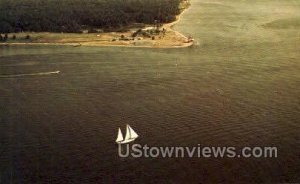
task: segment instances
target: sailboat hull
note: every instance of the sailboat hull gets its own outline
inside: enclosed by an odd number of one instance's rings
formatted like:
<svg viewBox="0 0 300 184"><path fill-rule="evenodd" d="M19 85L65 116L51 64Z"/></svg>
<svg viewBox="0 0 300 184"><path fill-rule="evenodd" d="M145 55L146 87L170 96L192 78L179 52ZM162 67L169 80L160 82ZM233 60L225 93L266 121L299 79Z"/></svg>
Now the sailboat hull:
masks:
<svg viewBox="0 0 300 184"><path fill-rule="evenodd" d="M133 139L129 139L122 141L118 142L118 144L125 144L133 141L137 138Z"/></svg>

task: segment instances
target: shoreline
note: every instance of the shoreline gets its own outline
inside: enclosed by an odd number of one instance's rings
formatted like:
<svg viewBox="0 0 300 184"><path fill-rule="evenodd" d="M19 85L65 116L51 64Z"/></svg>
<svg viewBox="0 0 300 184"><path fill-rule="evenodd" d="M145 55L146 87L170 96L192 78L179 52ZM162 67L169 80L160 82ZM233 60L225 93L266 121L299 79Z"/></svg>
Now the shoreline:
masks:
<svg viewBox="0 0 300 184"><path fill-rule="evenodd" d="M82 46L105 47L121 47L144 48L183 48L193 46L194 42L189 40L189 38L180 32L173 29L173 26L177 24L181 20L181 16L187 11L190 6L190 4L184 8L182 12L176 16L176 20L170 23L163 24L161 29L165 29L165 33L162 35L156 35L158 38L153 39L144 37L139 40L134 39L132 40L126 40L126 41L118 39L119 40L113 41L115 39L123 36L130 37L134 31L131 30L126 32L120 33L113 32L101 33L59 33L42 32L26 33L16 33L17 37L25 37L26 35L30 35L30 37L37 39L30 42L6 42L0 43L0 46L7 46L34 45L65 46L69 46L78 47ZM151 28L151 27L148 26L144 29Z"/></svg>

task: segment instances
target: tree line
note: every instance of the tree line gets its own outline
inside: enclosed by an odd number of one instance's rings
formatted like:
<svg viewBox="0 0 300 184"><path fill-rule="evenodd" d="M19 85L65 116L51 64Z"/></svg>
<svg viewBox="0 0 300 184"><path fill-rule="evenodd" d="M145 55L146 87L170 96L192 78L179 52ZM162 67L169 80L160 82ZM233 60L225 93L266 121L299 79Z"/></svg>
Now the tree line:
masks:
<svg viewBox="0 0 300 184"><path fill-rule="evenodd" d="M180 13L179 5L182 0L0 0L0 33L6 33L26 31L43 32L81 32L83 29L98 28L106 30L121 28L129 25L133 23L140 23L151 24L156 21L163 23L174 21L176 17L176 15Z"/></svg>

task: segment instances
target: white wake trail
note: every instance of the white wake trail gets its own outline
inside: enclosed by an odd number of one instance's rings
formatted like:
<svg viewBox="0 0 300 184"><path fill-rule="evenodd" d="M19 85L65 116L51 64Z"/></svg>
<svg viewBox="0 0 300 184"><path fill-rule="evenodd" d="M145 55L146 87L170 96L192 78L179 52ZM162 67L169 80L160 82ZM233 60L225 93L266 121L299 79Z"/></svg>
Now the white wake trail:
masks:
<svg viewBox="0 0 300 184"><path fill-rule="evenodd" d="M53 71L51 72L41 72L37 73L21 74L5 75L0 75L0 78L8 78L19 77L30 76L34 76L49 75L58 74L61 72L59 71Z"/></svg>

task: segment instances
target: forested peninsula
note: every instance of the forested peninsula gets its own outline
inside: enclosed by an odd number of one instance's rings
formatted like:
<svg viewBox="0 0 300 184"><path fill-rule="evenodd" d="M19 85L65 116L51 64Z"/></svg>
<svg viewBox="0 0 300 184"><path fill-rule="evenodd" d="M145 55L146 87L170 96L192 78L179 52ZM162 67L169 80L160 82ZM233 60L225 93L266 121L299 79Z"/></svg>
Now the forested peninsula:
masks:
<svg viewBox="0 0 300 184"><path fill-rule="evenodd" d="M151 41L145 45L161 45L167 33L170 33L170 26L163 26L175 21L183 10L187 8L189 4L189 0L12 0L0 0L0 35L0 41L8 43L48 43L83 44L92 42L97 45L107 42L115 42L107 45L135 45L134 39L139 40L146 40ZM176 34L171 36L175 44L178 39L182 42L189 42L186 36L183 40L183 35ZM91 33L83 36L74 35L75 32L81 35L85 33ZM58 34L66 33L63 36ZM90 35L92 32L96 35Z"/></svg>
<svg viewBox="0 0 300 184"><path fill-rule="evenodd" d="M157 21L161 23L166 23L174 21L180 12L179 3L180 5L181 0L12 0L0 0L0 32L7 33L24 31L47 32L80 32L84 29L100 28L104 29L121 29L133 23L140 23L151 24Z"/></svg>

